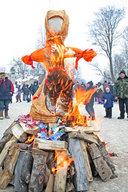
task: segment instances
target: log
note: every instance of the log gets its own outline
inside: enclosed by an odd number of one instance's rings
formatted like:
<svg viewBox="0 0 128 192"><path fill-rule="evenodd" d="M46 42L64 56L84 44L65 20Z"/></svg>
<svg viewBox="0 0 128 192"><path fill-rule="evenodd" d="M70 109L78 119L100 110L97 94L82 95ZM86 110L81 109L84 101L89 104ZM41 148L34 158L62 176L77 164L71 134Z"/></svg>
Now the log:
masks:
<svg viewBox="0 0 128 192"><path fill-rule="evenodd" d="M40 128L38 126L34 126L32 129L31 127L26 125L27 124L20 122L22 123L19 123L22 128L24 131L24 132L32 135L37 135L35 134L40 133Z"/></svg>
<svg viewBox="0 0 128 192"><path fill-rule="evenodd" d="M12 127L17 123L15 119L11 124L5 131L3 135L5 135L12 132Z"/></svg>
<svg viewBox="0 0 128 192"><path fill-rule="evenodd" d="M9 132L4 135L3 136L0 141L0 152L1 152L5 145L11 138L13 136L12 132Z"/></svg>
<svg viewBox="0 0 128 192"><path fill-rule="evenodd" d="M20 141L23 142L27 139L27 135L24 131L22 127L22 125L21 127L19 123L16 123L12 128L12 132L15 137Z"/></svg>
<svg viewBox="0 0 128 192"><path fill-rule="evenodd" d="M46 163L48 155L48 153L40 150L34 149L33 149L32 153L34 160L32 170L31 177L29 185L29 192L41 192L43 191L44 183L45 173L46 167Z"/></svg>
<svg viewBox="0 0 128 192"><path fill-rule="evenodd" d="M14 169L18 158L20 152L20 148L18 148L14 146L13 146L8 155L7 159L8 163L4 163L6 164L6 166L2 174L0 181L0 187L1 189L5 189L11 180L12 180L13 176Z"/></svg>
<svg viewBox="0 0 128 192"><path fill-rule="evenodd" d="M31 143L32 144L19 143L14 143L14 145L15 145L21 149L22 150L26 150L24 151L30 150L28 151L32 150L33 144Z"/></svg>
<svg viewBox="0 0 128 192"><path fill-rule="evenodd" d="M17 142L17 138L14 136L12 136L10 140L6 143L0 155L0 166L2 166L2 164L9 150L10 146L14 145L12 144L16 142Z"/></svg>
<svg viewBox="0 0 128 192"><path fill-rule="evenodd" d="M23 181L28 184L30 181L32 167L33 163L33 159L32 155L30 151L25 151L23 157L22 163L22 167L21 171L22 169L21 176L22 181Z"/></svg>
<svg viewBox="0 0 128 192"><path fill-rule="evenodd" d="M46 187L48 183L51 172L51 169L49 169L46 163L46 168L44 182L44 186Z"/></svg>
<svg viewBox="0 0 128 192"><path fill-rule="evenodd" d="M81 148L84 160L87 172L88 181L93 181L93 178L91 169L89 160L87 150L87 143L82 140L81 139L80 144Z"/></svg>
<svg viewBox="0 0 128 192"><path fill-rule="evenodd" d="M66 187L66 192L75 192L76 191L72 182L68 181Z"/></svg>
<svg viewBox="0 0 128 192"><path fill-rule="evenodd" d="M36 148L46 150L66 150L67 148L67 143L64 141L57 141L45 140L37 138L35 138L34 143L34 148Z"/></svg>
<svg viewBox="0 0 128 192"><path fill-rule="evenodd" d="M28 190L28 186L21 178L22 171L24 170L23 167L23 160L25 152L20 152L17 162L15 170L14 181L14 191L23 192L27 192Z"/></svg>
<svg viewBox="0 0 128 192"><path fill-rule="evenodd" d="M90 127L92 126L89 127L77 126L76 126L74 127L65 127L65 132L78 132L78 131L82 133L88 133L99 132L100 130L100 128L96 127L98 128L94 127Z"/></svg>
<svg viewBox="0 0 128 192"><path fill-rule="evenodd" d="M109 166L108 166L106 162L103 158L99 150L97 145L93 143L94 144L90 144L88 147L89 152L94 163L96 170L103 181L108 181L111 177L113 175L111 170Z"/></svg>
<svg viewBox="0 0 128 192"><path fill-rule="evenodd" d="M73 156L76 172L76 187L77 191L84 191L88 190L88 182L87 173L84 160L83 157L80 145L80 141L77 139L75 139L69 138L69 150L72 155L72 158Z"/></svg>
<svg viewBox="0 0 128 192"><path fill-rule="evenodd" d="M61 156L62 155L60 154L64 152L58 151L57 156L57 171L55 177L54 188L54 192L65 192L66 186L66 182L67 174L68 166L61 167L63 166L61 165L59 165L60 160ZM63 159L64 160L65 160L64 156ZM66 157L68 156L67 154Z"/></svg>
<svg viewBox="0 0 128 192"><path fill-rule="evenodd" d="M54 175L52 174L51 173L49 179L45 192L53 192L54 182Z"/></svg>
<svg viewBox="0 0 128 192"><path fill-rule="evenodd" d="M89 143L96 143L98 146L97 137L97 136L93 134L82 133L78 132L72 132L69 134L69 138L77 138L81 140L83 140Z"/></svg>
<svg viewBox="0 0 128 192"><path fill-rule="evenodd" d="M115 175L114 171L115 173L115 167L112 162L110 158L109 154L105 148L104 144L102 144L104 143L99 140L101 139L98 139L99 146L98 147L100 151L102 156L103 156L103 158L111 169L114 175Z"/></svg>

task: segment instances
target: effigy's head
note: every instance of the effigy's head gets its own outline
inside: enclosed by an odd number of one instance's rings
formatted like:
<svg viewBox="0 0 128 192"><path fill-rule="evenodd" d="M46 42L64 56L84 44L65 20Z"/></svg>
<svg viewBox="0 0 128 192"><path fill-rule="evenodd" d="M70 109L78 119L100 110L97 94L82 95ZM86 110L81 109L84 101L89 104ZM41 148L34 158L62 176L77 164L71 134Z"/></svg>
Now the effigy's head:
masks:
<svg viewBox="0 0 128 192"><path fill-rule="evenodd" d="M58 11L50 10L49 12L48 10L45 20L46 36L47 40L54 38L59 38L63 41L64 41L68 33L69 19L65 11L64 10Z"/></svg>

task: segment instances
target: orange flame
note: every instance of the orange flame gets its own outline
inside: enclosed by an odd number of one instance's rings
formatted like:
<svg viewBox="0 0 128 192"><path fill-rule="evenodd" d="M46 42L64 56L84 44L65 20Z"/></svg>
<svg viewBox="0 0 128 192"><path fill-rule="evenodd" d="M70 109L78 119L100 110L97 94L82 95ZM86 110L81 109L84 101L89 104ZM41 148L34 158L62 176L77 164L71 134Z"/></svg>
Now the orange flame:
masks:
<svg viewBox="0 0 128 192"><path fill-rule="evenodd" d="M26 143L33 143L34 140L36 136L34 135L30 136L28 136L27 141L24 142Z"/></svg>
<svg viewBox="0 0 128 192"><path fill-rule="evenodd" d="M91 119L87 119L87 117L82 115L79 110L79 106L82 104L86 105L90 100L92 96L97 90L96 88L93 88L87 91L81 87L78 87L75 91L74 95L74 99L73 108L71 113L69 112L66 117L67 121L70 125L71 126L79 125L80 126L89 126L89 121L93 120Z"/></svg>
<svg viewBox="0 0 128 192"><path fill-rule="evenodd" d="M54 160L56 161L57 159L57 166L52 168L52 173L55 174L57 170L58 171L61 170L64 166L66 168L72 163L73 159L74 158L69 158L66 151L57 152L59 151L55 150L55 151L55 156Z"/></svg>

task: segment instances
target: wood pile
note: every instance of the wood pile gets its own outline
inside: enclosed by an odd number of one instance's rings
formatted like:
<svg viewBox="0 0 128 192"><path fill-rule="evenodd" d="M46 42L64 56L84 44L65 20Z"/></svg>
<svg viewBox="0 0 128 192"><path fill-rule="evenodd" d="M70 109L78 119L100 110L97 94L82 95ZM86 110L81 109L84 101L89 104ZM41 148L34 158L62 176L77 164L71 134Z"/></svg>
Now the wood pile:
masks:
<svg viewBox="0 0 128 192"><path fill-rule="evenodd" d="M58 192L81 191L87 191L89 188L89 182L92 182L94 176L99 176L104 182L116 176L115 172L115 168L110 158L109 154L106 150L104 144L100 140L96 133L97 132L98 134L99 130L92 127L65 127L65 133L62 137L61 141L46 140L36 137L35 138L33 143L24 143L30 135L35 135L37 136L40 132L40 128L36 126L34 128L30 128L26 127L23 123L19 123L16 121L14 121L5 132L2 137L0 141L0 147L1 151L0 156L0 189L5 189L11 183L14 187L14 192ZM69 165L63 166L62 167L58 164L60 155L64 152L66 153L68 158L73 158L73 162ZM48 128L48 133L50 130L53 123L49 123ZM55 173L51 172L53 167L57 167ZM55 161L55 151L58 151L57 156Z"/></svg>

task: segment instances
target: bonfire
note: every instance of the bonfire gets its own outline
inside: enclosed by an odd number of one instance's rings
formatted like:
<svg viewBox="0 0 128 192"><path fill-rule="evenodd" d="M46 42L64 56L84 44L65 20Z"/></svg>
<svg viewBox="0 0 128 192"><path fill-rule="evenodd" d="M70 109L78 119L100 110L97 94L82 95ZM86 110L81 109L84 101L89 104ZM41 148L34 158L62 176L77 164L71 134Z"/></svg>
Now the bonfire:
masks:
<svg viewBox="0 0 128 192"><path fill-rule="evenodd" d="M68 33L68 26L69 22L67 14L63 11L48 11L45 21L46 33L46 42L44 47L35 51L29 55L22 57L22 61L34 69L33 61L41 62L46 70L46 77L33 97L31 109L29 114L19 116L10 126L5 132L0 142L0 147L1 151L0 158L1 173L0 188L5 189L10 184L14 184L14 192L33 192L53 192L86 191L88 190L89 182L92 182L94 176L99 176L104 182L115 177L115 168L106 149L104 144L98 136L100 129L97 119L92 121L88 116L83 115L80 110L81 106L86 104L90 101L91 97L97 90L96 88L91 89L88 91L80 87L74 88L75 80L73 70L71 74L70 65L66 67L66 59L75 57L74 70L77 70L79 59L84 58L85 61L90 62L97 54L91 49L87 49L83 51L77 48L69 47L64 47L64 41Z"/></svg>

